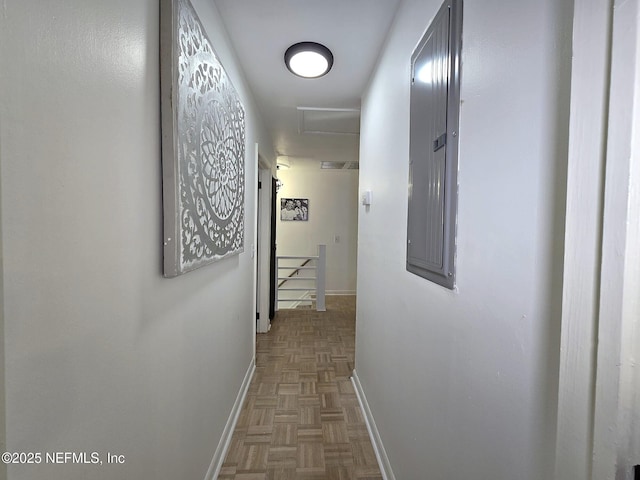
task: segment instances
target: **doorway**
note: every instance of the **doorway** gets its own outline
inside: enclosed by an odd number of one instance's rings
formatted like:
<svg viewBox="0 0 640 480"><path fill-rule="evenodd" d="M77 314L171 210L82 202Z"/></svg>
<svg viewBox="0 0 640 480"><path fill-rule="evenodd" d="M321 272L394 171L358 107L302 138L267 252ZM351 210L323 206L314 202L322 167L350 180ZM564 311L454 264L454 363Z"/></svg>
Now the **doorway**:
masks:
<svg viewBox="0 0 640 480"><path fill-rule="evenodd" d="M256 333L265 333L269 331L271 321L274 315L273 297L275 290L275 275L273 271L275 264L275 208L274 204L275 198L275 182L270 165L263 157L258 154L258 166L256 232L256 329Z"/></svg>
<svg viewBox="0 0 640 480"><path fill-rule="evenodd" d="M285 309L323 308L320 302L316 302L317 288L328 296L355 296L357 286L357 266L359 195L359 170L356 165L334 162L330 165L316 160L291 157L278 157L278 176L279 186L277 194L275 227L277 254L280 263L277 268L278 288L276 310ZM318 259L321 255L325 260L318 270Z"/></svg>

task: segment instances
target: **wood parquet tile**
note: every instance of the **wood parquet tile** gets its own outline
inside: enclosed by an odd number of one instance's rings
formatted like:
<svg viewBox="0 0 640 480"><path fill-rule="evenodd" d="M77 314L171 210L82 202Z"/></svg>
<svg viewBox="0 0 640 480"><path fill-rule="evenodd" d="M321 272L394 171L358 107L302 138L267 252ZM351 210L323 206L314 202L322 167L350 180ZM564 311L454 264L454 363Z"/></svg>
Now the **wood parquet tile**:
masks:
<svg viewBox="0 0 640 480"><path fill-rule="evenodd" d="M382 480L375 455L350 377L354 365L355 343L355 296L328 296L326 300L327 312L319 312L309 309L282 310L277 313L269 333L257 335L256 358L256 370L234 432L230 447L219 475L218 480Z"/></svg>

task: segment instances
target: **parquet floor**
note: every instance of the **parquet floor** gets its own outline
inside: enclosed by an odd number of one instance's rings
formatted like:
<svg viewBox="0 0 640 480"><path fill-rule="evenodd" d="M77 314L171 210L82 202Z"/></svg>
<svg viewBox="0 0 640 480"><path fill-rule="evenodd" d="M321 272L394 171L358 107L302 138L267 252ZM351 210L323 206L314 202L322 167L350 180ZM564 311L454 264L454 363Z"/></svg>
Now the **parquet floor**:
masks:
<svg viewBox="0 0 640 480"><path fill-rule="evenodd" d="M355 328L355 296L327 296L327 312L319 313L309 309L279 311L268 334L257 335L256 369L226 457L218 480L382 480L376 459L352 383L349 378L354 364Z"/></svg>

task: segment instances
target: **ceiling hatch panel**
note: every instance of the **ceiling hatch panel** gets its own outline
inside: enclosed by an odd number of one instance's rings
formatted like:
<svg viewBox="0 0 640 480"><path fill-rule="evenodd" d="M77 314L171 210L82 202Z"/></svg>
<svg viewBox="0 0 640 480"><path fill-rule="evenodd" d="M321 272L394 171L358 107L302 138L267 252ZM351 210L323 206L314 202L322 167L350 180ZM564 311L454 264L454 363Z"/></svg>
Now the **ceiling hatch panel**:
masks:
<svg viewBox="0 0 640 480"><path fill-rule="evenodd" d="M359 135L360 129L360 109L340 108L298 107L299 117L299 133L304 134L324 134L347 135Z"/></svg>

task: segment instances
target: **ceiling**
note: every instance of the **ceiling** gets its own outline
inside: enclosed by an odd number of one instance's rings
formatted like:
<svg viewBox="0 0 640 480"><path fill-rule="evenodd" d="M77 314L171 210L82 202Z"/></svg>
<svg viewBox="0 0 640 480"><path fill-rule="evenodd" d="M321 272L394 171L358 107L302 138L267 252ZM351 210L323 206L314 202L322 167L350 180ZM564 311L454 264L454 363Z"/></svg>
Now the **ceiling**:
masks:
<svg viewBox="0 0 640 480"><path fill-rule="evenodd" d="M215 0L264 121L271 132L276 153L288 159L291 165L325 161L351 162L358 161L360 99L372 72L396 11L399 0ZM291 74L284 65L284 53L288 47L303 40L325 44L334 54L334 66L326 76L315 79L302 79Z"/></svg>

